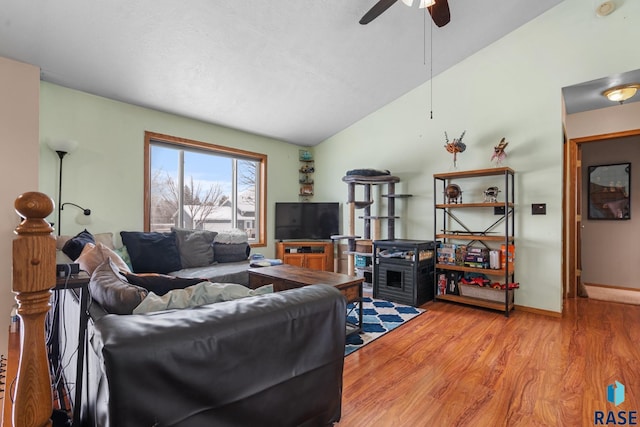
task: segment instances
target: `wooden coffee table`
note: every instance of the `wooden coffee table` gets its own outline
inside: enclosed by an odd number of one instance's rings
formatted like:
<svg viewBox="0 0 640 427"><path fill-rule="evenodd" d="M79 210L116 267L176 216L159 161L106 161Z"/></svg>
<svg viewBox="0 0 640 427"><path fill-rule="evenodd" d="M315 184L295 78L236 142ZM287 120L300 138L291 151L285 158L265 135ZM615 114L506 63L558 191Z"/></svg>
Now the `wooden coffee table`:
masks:
<svg viewBox="0 0 640 427"><path fill-rule="evenodd" d="M345 297L348 303L357 303L359 308L358 325L347 323L347 335L353 333L361 331L362 325L362 311L363 290L362 285L365 278L350 276L345 274L322 271L298 267L286 264L276 266L255 268L248 269L249 275L249 286L253 289L269 284L273 284L275 292L301 287L314 284L323 284L336 287Z"/></svg>

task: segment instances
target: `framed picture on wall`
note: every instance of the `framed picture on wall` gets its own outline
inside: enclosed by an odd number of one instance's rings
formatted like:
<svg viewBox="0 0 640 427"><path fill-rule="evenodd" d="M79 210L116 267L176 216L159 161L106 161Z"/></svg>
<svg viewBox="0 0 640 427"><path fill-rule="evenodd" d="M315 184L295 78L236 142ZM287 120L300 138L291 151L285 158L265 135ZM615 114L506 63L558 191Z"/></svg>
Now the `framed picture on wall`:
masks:
<svg viewBox="0 0 640 427"><path fill-rule="evenodd" d="M630 208L631 202L630 198L631 168L631 163L629 163L589 166L588 171L588 219L593 220L626 220L630 219Z"/></svg>

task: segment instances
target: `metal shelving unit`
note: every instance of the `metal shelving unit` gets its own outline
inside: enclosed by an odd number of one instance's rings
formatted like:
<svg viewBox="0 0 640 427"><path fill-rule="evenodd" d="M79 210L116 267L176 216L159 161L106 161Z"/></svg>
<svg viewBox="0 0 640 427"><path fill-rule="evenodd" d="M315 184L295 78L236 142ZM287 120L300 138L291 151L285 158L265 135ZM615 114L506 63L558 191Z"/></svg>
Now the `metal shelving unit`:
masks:
<svg viewBox="0 0 640 427"><path fill-rule="evenodd" d="M434 238L441 243L472 245L479 245L489 250L500 244L509 250L515 243L515 226L514 222L515 204L514 171L507 167L462 171L434 174ZM481 268L459 265L451 265L440 262L436 259L434 278L434 295L436 300L452 301L502 311L507 317L514 306L514 290L510 290L508 284L515 282L515 270L512 262L505 261L499 269ZM476 273L491 277L503 278L506 289L494 289L482 288L488 297L459 295L438 292L438 273L452 271L462 273ZM452 201L447 195L448 186L466 179L473 179L491 182L491 178L502 178L504 201L477 202L463 203L461 199ZM476 230L464 224L465 215L473 213L474 224L478 222L478 212L490 210L491 214L502 211L495 220L483 222L483 230ZM496 292L504 293L504 299L500 302L496 297ZM462 230L452 230L451 225L462 228ZM503 227L501 232L496 232L499 227ZM444 197L439 204L439 197Z"/></svg>

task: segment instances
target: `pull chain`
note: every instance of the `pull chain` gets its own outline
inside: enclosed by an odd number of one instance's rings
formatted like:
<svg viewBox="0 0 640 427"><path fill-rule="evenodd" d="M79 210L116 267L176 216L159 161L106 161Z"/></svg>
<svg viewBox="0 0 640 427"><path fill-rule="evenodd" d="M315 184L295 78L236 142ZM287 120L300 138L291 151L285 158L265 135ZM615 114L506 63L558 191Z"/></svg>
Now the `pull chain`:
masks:
<svg viewBox="0 0 640 427"><path fill-rule="evenodd" d="M433 22L431 22L430 31L430 103L431 105L430 118L433 119Z"/></svg>

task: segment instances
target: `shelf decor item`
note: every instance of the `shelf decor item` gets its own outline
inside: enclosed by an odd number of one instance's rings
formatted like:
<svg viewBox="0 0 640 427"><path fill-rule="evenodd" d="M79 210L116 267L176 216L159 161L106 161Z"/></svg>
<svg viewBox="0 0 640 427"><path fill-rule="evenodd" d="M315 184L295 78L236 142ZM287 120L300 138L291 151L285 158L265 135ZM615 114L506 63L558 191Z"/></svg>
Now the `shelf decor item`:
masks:
<svg viewBox="0 0 640 427"><path fill-rule="evenodd" d="M507 155L505 149L508 144L505 137L503 137L495 148L491 157L491 161L494 162L496 167L502 166L503 161L506 159Z"/></svg>
<svg viewBox="0 0 640 427"><path fill-rule="evenodd" d="M310 200L314 193L314 182L313 175L315 171L315 164L312 153L307 150L299 150L299 160L300 164L298 172L299 172L299 178L298 180L300 185L299 192L299 197L301 201L310 201Z"/></svg>
<svg viewBox="0 0 640 427"><path fill-rule="evenodd" d="M305 150L299 150L299 156L301 161L308 161L313 160L313 156L312 155L309 151Z"/></svg>
<svg viewBox="0 0 640 427"><path fill-rule="evenodd" d="M487 188L484 192L484 202L487 203L496 203L498 202L497 198L500 191L498 187L494 186L492 186Z"/></svg>
<svg viewBox="0 0 640 427"><path fill-rule="evenodd" d="M445 203L462 203L462 191L460 187L456 184L449 184L445 189Z"/></svg>
<svg viewBox="0 0 640 427"><path fill-rule="evenodd" d="M457 154L466 151L466 144L463 143L462 140L467 130L464 130L459 138L454 138L452 142L450 142L446 131L445 132L445 139L446 143L444 147L445 147L448 152L453 154L453 167L456 168L457 166Z"/></svg>

